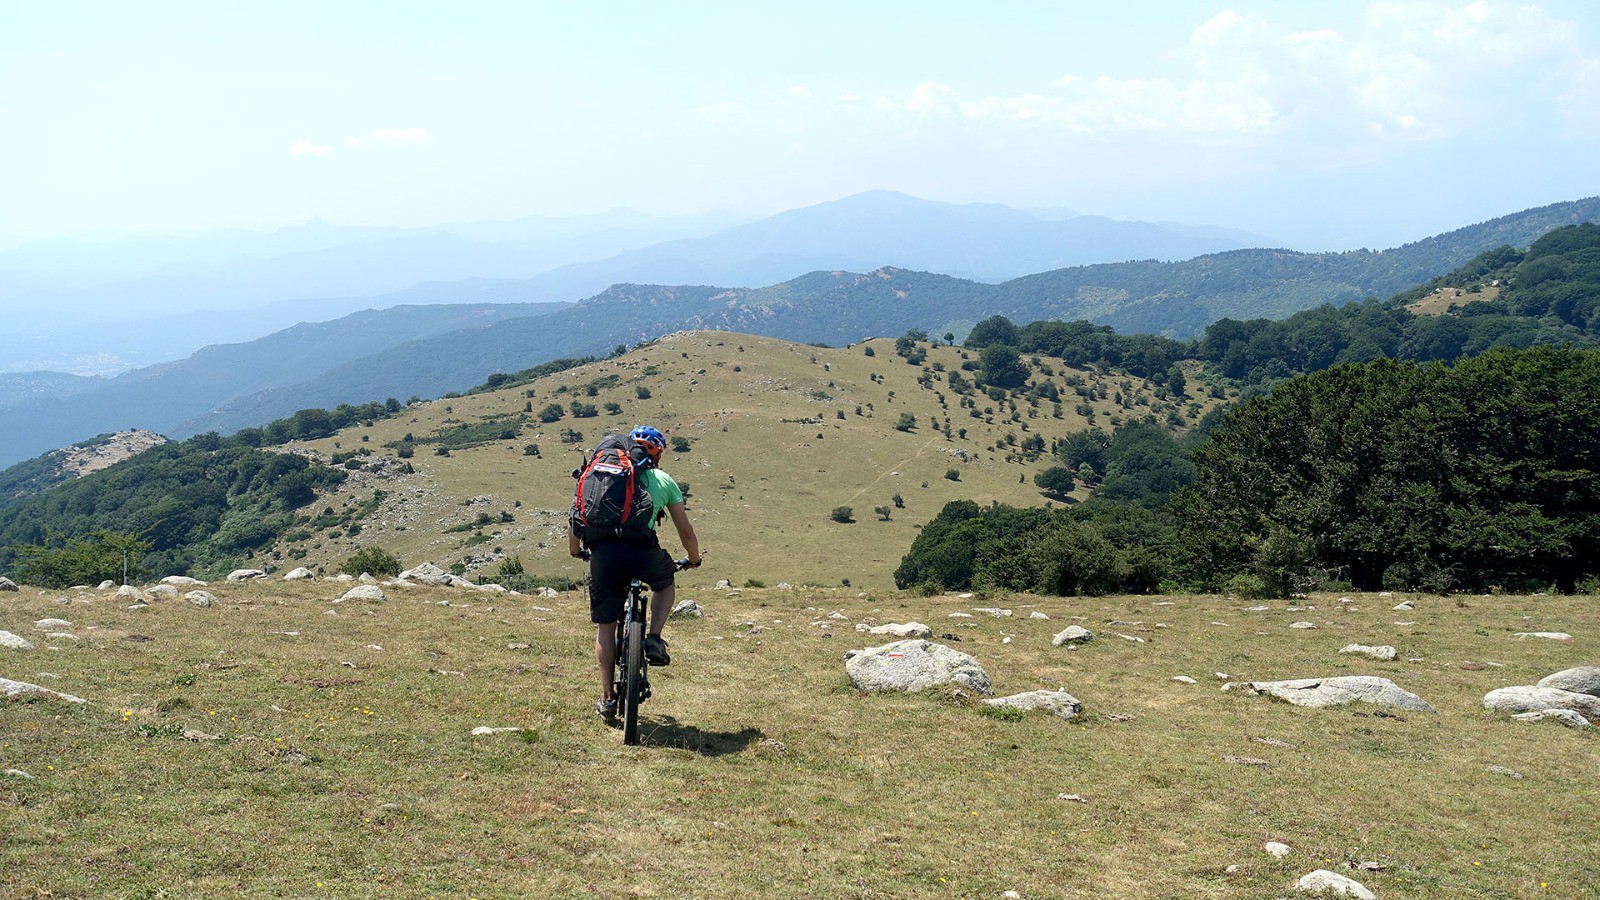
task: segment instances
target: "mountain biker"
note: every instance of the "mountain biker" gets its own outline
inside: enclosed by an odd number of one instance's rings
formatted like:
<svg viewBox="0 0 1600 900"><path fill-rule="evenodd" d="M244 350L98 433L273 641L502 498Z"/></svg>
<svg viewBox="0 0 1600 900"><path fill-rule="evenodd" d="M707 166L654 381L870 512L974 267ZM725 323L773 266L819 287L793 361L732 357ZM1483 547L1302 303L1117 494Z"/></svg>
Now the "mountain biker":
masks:
<svg viewBox="0 0 1600 900"><path fill-rule="evenodd" d="M642 648L649 665L669 666L670 656L662 632L675 600L675 568L671 556L661 546L654 532L662 517L670 516L692 568L702 562L698 539L685 510L683 493L675 481L658 466L667 438L654 426L640 425L629 434L630 441L645 451L649 461L639 477L650 496L656 513L651 522L651 536L647 541L627 540L602 541L589 547L591 619L597 628L596 653L603 696L596 702L596 712L604 718L613 718L617 707L613 679L616 652L615 637L631 581L637 579L649 585L653 593L650 612L649 631ZM583 559L585 547L577 534L569 532L569 553Z"/></svg>

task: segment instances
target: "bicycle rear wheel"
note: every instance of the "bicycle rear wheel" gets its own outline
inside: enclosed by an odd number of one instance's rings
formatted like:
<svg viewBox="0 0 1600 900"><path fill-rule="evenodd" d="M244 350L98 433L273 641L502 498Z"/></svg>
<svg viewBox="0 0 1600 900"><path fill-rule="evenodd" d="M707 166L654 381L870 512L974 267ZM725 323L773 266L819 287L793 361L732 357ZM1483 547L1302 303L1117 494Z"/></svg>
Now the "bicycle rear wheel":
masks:
<svg viewBox="0 0 1600 900"><path fill-rule="evenodd" d="M623 736L625 745L635 745L639 742L638 725L638 709L642 699L643 681L642 670L644 662L643 655L644 625L641 621L631 620L626 623L623 665L624 672L621 702L623 717Z"/></svg>

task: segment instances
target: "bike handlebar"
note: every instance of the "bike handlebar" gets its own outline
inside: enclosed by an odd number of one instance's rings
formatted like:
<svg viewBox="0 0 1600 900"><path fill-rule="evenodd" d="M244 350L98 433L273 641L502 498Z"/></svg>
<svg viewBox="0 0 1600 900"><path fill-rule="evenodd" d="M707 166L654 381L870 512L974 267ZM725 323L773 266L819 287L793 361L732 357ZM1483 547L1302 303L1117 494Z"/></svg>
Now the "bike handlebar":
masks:
<svg viewBox="0 0 1600 900"><path fill-rule="evenodd" d="M703 562L703 560L691 563L687 558L679 559L673 561L674 571L681 571L692 568L698 568ZM583 561L589 561L592 557L592 552L588 549L583 549L577 554L577 558Z"/></svg>

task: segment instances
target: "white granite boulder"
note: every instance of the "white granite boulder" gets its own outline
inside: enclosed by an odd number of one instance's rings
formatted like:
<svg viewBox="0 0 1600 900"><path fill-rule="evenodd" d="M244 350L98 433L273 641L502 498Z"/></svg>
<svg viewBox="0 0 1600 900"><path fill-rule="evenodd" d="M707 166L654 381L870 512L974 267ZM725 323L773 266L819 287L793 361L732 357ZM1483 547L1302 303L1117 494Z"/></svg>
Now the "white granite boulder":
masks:
<svg viewBox="0 0 1600 900"><path fill-rule="evenodd" d="M1567 641L1573 639L1570 634L1562 632L1525 632L1514 634L1519 638L1536 638L1561 641Z"/></svg>
<svg viewBox="0 0 1600 900"><path fill-rule="evenodd" d="M672 609L670 613L670 617L676 617L699 618L703 617L703 610L693 599L685 599L678 602Z"/></svg>
<svg viewBox="0 0 1600 900"><path fill-rule="evenodd" d="M168 584L157 584L146 589L145 593L152 599L170 600L175 599L180 595L177 588Z"/></svg>
<svg viewBox="0 0 1600 900"><path fill-rule="evenodd" d="M34 684L0 678L0 697L15 700L58 699L74 703L85 703L84 699L71 695L54 691Z"/></svg>
<svg viewBox="0 0 1600 900"><path fill-rule="evenodd" d="M99 589L103 591L108 591L117 586L117 583L108 578L104 581L100 582L100 585Z"/></svg>
<svg viewBox="0 0 1600 900"><path fill-rule="evenodd" d="M1082 715L1083 709L1081 701L1065 691L1055 691L1037 690L999 698L985 699L981 702L991 706L1030 710L1041 709L1059 718L1070 721Z"/></svg>
<svg viewBox="0 0 1600 900"><path fill-rule="evenodd" d="M846 653L846 671L855 687L864 691L892 690L914 692L945 684L959 684L977 693L990 694L992 690L989 677L975 658L947 646L920 639L911 639Z"/></svg>
<svg viewBox="0 0 1600 900"><path fill-rule="evenodd" d="M856 631L872 635L885 635L904 639L909 638L918 638L927 639L933 636L932 629L927 625L917 622L891 623L874 626L869 626L863 623L856 625Z"/></svg>
<svg viewBox="0 0 1600 900"><path fill-rule="evenodd" d="M1600 666L1579 666L1554 673L1537 682L1538 687L1553 688L1600 697Z"/></svg>
<svg viewBox="0 0 1600 900"><path fill-rule="evenodd" d="M1600 697L1589 694L1549 687L1527 686L1515 686L1497 689L1486 694L1483 699L1483 706L1488 709L1512 713L1541 712L1552 710L1570 710L1581 715L1591 723L1600 722Z"/></svg>
<svg viewBox="0 0 1600 900"><path fill-rule="evenodd" d="M260 569L250 568L234 570L227 575L227 581L234 582L265 579L267 573Z"/></svg>
<svg viewBox="0 0 1600 900"><path fill-rule="evenodd" d="M20 636L7 631L0 631L0 649L23 650L29 650L33 649L33 644L24 638Z"/></svg>
<svg viewBox="0 0 1600 900"><path fill-rule="evenodd" d="M1395 647L1387 645L1370 646L1357 644L1350 644L1340 649L1339 654L1357 654L1384 661L1393 661L1398 658L1398 652Z"/></svg>
<svg viewBox="0 0 1600 900"><path fill-rule="evenodd" d="M1412 711L1434 713L1435 709L1421 698L1400 688L1391 680L1374 676L1341 676L1329 678L1296 679L1271 682L1242 682L1226 684L1222 690L1243 689L1257 695L1265 694L1298 706L1320 708L1354 702L1362 702Z"/></svg>
<svg viewBox="0 0 1600 900"><path fill-rule="evenodd" d="M1299 892L1330 896L1341 896L1357 898L1357 900L1376 900L1376 895L1362 884L1347 877L1328 870L1318 869L1300 878L1295 884L1294 889Z"/></svg>
<svg viewBox="0 0 1600 900"><path fill-rule="evenodd" d="M45 618L34 622L35 629L42 631L47 631L64 629L74 627L72 622L64 619L56 618Z"/></svg>
<svg viewBox="0 0 1600 900"><path fill-rule="evenodd" d="M347 591L333 602L337 603L352 600L362 600L372 602L381 602L389 599L380 587L376 585L359 585Z"/></svg>
<svg viewBox="0 0 1600 900"><path fill-rule="evenodd" d="M205 590L195 589L184 594L184 598L192 605L204 608L208 608L217 602L216 596L210 592Z"/></svg>
<svg viewBox="0 0 1600 900"><path fill-rule="evenodd" d="M1081 644L1093 641L1095 637L1093 632L1081 626L1071 625L1055 635L1052 639L1053 646L1061 646L1065 644Z"/></svg>
<svg viewBox="0 0 1600 900"><path fill-rule="evenodd" d="M18 585L5 576L0 576L0 592L14 592L19 590Z"/></svg>
<svg viewBox="0 0 1600 900"><path fill-rule="evenodd" d="M418 566L400 573L397 578L418 584L443 586L449 584L452 577L448 572L429 562L425 562Z"/></svg>
<svg viewBox="0 0 1600 900"><path fill-rule="evenodd" d="M1537 722L1548 718L1559 722L1567 727L1580 728L1592 727L1590 722L1579 713L1566 709L1546 709L1546 710L1518 713L1511 716L1514 720L1526 722Z"/></svg>
<svg viewBox="0 0 1600 900"><path fill-rule="evenodd" d="M125 584L117 587L114 597L119 600L125 600L133 602L145 602L147 598L140 590L132 585Z"/></svg>
<svg viewBox="0 0 1600 900"><path fill-rule="evenodd" d="M206 586L207 582L187 576L175 575L171 575L162 578L159 583L176 587L197 587Z"/></svg>
<svg viewBox="0 0 1600 900"><path fill-rule="evenodd" d="M284 580L289 581L314 579L315 575L308 567L297 567L289 572L284 576Z"/></svg>

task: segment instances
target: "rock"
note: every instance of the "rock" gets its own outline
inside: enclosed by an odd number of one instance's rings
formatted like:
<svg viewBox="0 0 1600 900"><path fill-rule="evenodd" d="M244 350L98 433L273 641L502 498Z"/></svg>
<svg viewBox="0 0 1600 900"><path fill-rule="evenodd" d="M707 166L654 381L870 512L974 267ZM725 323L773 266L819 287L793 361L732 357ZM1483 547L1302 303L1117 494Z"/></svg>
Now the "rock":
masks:
<svg viewBox="0 0 1600 900"><path fill-rule="evenodd" d="M1358 654L1385 661L1392 661L1398 658L1398 652L1396 648L1386 645L1370 646L1355 644L1350 644L1340 649L1340 654Z"/></svg>
<svg viewBox="0 0 1600 900"><path fill-rule="evenodd" d="M376 585L359 585L347 591L333 602L339 603L348 600L363 600L371 602L380 602L388 599L382 589Z"/></svg>
<svg viewBox="0 0 1600 900"><path fill-rule="evenodd" d="M21 700L50 699L58 699L74 703L86 703L84 699L71 695L58 692L33 684L0 678L0 695L8 699Z"/></svg>
<svg viewBox="0 0 1600 900"><path fill-rule="evenodd" d="M191 604L198 607L207 608L211 607L217 600L216 596L209 591L201 590L193 590L184 594L184 598Z"/></svg>
<svg viewBox="0 0 1600 900"><path fill-rule="evenodd" d="M1263 845L1263 849L1270 855L1275 858L1280 859L1284 858L1292 852L1292 848L1285 844L1277 841L1268 841Z"/></svg>
<svg viewBox="0 0 1600 900"><path fill-rule="evenodd" d="M220 736L204 732L194 729L185 729L181 735L183 739L192 741L201 742L217 741L222 740Z"/></svg>
<svg viewBox="0 0 1600 900"><path fill-rule="evenodd" d="M714 589L721 590L725 590L731 588L731 584L729 580L723 579L716 582Z"/></svg>
<svg viewBox="0 0 1600 900"><path fill-rule="evenodd" d="M548 587L544 587L538 590L535 595L545 599L559 597L559 592L552 588Z"/></svg>
<svg viewBox="0 0 1600 900"><path fill-rule="evenodd" d="M1037 690L1000 698L984 699L982 702L990 706L1030 710L1042 709L1059 718L1069 721L1081 715L1083 710L1081 701L1065 691L1053 691Z"/></svg>
<svg viewBox="0 0 1600 900"><path fill-rule="evenodd" d="M355 580L353 576L346 573L339 573L331 577L334 581L347 583Z"/></svg>
<svg viewBox="0 0 1600 900"><path fill-rule="evenodd" d="M767 738L760 741L757 745L757 749L762 751L779 754L784 754L787 750L786 744L775 739Z"/></svg>
<svg viewBox="0 0 1600 900"><path fill-rule="evenodd" d="M493 582L487 582L476 585L476 589L480 592L498 594L506 594L510 592L508 588L501 584Z"/></svg>
<svg viewBox="0 0 1600 900"><path fill-rule="evenodd" d="M1561 671L1545 677L1536 683L1538 687L1545 687L1592 695L1600 697L1600 666L1581 666Z"/></svg>
<svg viewBox="0 0 1600 900"><path fill-rule="evenodd" d="M1342 676L1322 679L1299 679L1269 682L1254 682L1232 683L1223 687L1225 691L1240 687L1257 695L1264 694L1286 701L1294 705L1318 708L1353 702L1362 702L1419 712L1435 713L1435 709L1420 697L1404 690L1388 679L1374 676Z"/></svg>
<svg viewBox="0 0 1600 900"><path fill-rule="evenodd" d="M175 587L194 586L206 586L207 582L187 576L175 575L171 575L165 577L160 580L160 584L170 585Z"/></svg>
<svg viewBox="0 0 1600 900"><path fill-rule="evenodd" d="M973 608L972 612L986 614L994 618L1009 617L1013 615L1012 609L1004 609L998 608L986 607L984 608Z"/></svg>
<svg viewBox="0 0 1600 900"><path fill-rule="evenodd" d="M1091 642L1096 638L1093 632L1081 626L1071 625L1055 635L1052 639L1053 646L1061 646L1065 644L1079 644Z"/></svg>
<svg viewBox="0 0 1600 900"><path fill-rule="evenodd" d="M1179 675L1172 678L1173 681L1189 685L1198 684L1197 680L1189 676Z"/></svg>
<svg viewBox="0 0 1600 900"><path fill-rule="evenodd" d="M685 599L678 602L672 609L669 617L680 617L699 618L703 617L703 611L699 605L692 599Z"/></svg>
<svg viewBox="0 0 1600 900"><path fill-rule="evenodd" d="M1077 793L1064 792L1058 794L1056 799L1084 804L1090 803L1087 798Z"/></svg>
<svg viewBox="0 0 1600 900"><path fill-rule="evenodd" d="M74 627L72 622L63 619L55 618L46 618L36 621L34 624L35 629L42 631L54 630Z"/></svg>
<svg viewBox="0 0 1600 900"><path fill-rule="evenodd" d="M8 631L0 631L0 649L25 650L29 650L33 649L33 645L25 639Z"/></svg>
<svg viewBox="0 0 1600 900"><path fill-rule="evenodd" d="M46 640L57 641L79 642L79 638L75 635L70 633L52 632L45 635Z"/></svg>
<svg viewBox="0 0 1600 900"><path fill-rule="evenodd" d="M488 736L503 733L510 733L524 731L521 727L512 726L502 727L478 726L471 731L471 735L476 736Z"/></svg>
<svg viewBox="0 0 1600 900"><path fill-rule="evenodd" d="M446 585L453 587L476 588L478 585L463 577L451 574L447 576Z"/></svg>
<svg viewBox="0 0 1600 900"><path fill-rule="evenodd" d="M362 572L357 577L358 581L363 584L377 584L379 579L367 572Z"/></svg>
<svg viewBox="0 0 1600 900"><path fill-rule="evenodd" d="M919 639L911 639L856 651L846 660L846 669L853 685L862 691L895 690L912 692L947 683L959 684L977 693L988 694L992 692L989 677L975 658L946 646Z"/></svg>
<svg viewBox="0 0 1600 900"><path fill-rule="evenodd" d="M1572 635L1560 632L1525 632L1523 633L1516 633L1515 637L1522 638L1526 638L1530 637L1562 641L1572 640Z"/></svg>
<svg viewBox="0 0 1600 900"><path fill-rule="evenodd" d="M1495 765L1491 765L1486 768L1490 773L1504 775L1519 780L1524 777L1520 772L1503 766Z"/></svg>
<svg viewBox="0 0 1600 900"><path fill-rule="evenodd" d="M451 574L428 561L420 565L400 573L397 579L411 582L416 584L442 586L450 584Z"/></svg>
<svg viewBox="0 0 1600 900"><path fill-rule="evenodd" d="M1258 758L1232 755L1225 755L1220 758L1226 763L1252 766L1267 769L1271 764L1266 760Z"/></svg>
<svg viewBox="0 0 1600 900"><path fill-rule="evenodd" d="M775 589L782 590L792 590L793 587L792 584L785 582L780 582L774 586Z"/></svg>
<svg viewBox="0 0 1600 900"><path fill-rule="evenodd" d="M1296 891L1316 894L1353 897L1359 900L1376 900L1376 895L1360 883L1342 875L1326 870L1318 869L1302 877L1293 885Z"/></svg>
<svg viewBox="0 0 1600 900"><path fill-rule="evenodd" d="M120 600L130 600L138 602L143 602L147 599L137 588L131 585L122 585L117 588L114 596Z"/></svg>
<svg viewBox="0 0 1600 900"><path fill-rule="evenodd" d="M862 623L856 626L856 631L874 635L884 635L902 638L932 638L932 628L921 623L911 622L909 623L891 623L875 626L868 626Z"/></svg>
<svg viewBox="0 0 1600 900"><path fill-rule="evenodd" d="M19 591L19 587L12 581L8 578L0 576L0 592L12 592Z"/></svg>
<svg viewBox="0 0 1600 900"><path fill-rule="evenodd" d="M1146 643L1145 638L1118 632L1114 634L1118 637L1133 643Z"/></svg>
<svg viewBox="0 0 1600 900"><path fill-rule="evenodd" d="M177 588L167 584L158 584L147 589L145 593L152 599L156 599L171 600L176 599L179 595Z"/></svg>
<svg viewBox="0 0 1600 900"><path fill-rule="evenodd" d="M12 768L0 772L0 775L20 778L28 780L37 780L36 777L23 770Z"/></svg>
<svg viewBox="0 0 1600 900"><path fill-rule="evenodd" d="M1298 622L1291 623L1289 627L1292 629L1314 629L1317 627L1314 623L1307 621L1296 621Z"/></svg>
<svg viewBox="0 0 1600 900"><path fill-rule="evenodd" d="M116 582L108 579L101 582L98 586L98 590L108 590L116 588L118 586Z"/></svg>
<svg viewBox="0 0 1600 900"><path fill-rule="evenodd" d="M1415 602L1408 600L1393 606L1391 610L1400 611L1407 611L1415 609Z"/></svg>
<svg viewBox="0 0 1600 900"><path fill-rule="evenodd" d="M1513 713L1544 712L1551 710L1570 710L1582 716L1591 723L1600 722L1600 698L1593 695L1549 687L1525 686L1515 686L1494 690L1484 696L1482 705L1488 709Z"/></svg>
<svg viewBox="0 0 1600 900"><path fill-rule="evenodd" d="M972 613L962 612L953 612L948 614L948 618L973 618Z"/></svg>
<svg viewBox="0 0 1600 900"><path fill-rule="evenodd" d="M1030 612L1029 618L1039 620L1048 620L1051 618L1046 614L1035 610L1035 611Z"/></svg>
<svg viewBox="0 0 1600 900"><path fill-rule="evenodd" d="M292 570L284 576L284 580L288 581L314 579L315 575L308 567L299 567Z"/></svg>
<svg viewBox="0 0 1600 900"><path fill-rule="evenodd" d="M262 569L240 569L230 572L227 577L228 581L233 582L264 579L267 575Z"/></svg>
<svg viewBox="0 0 1600 900"><path fill-rule="evenodd" d="M1559 722L1568 727L1581 728L1592 727L1588 721L1579 713L1571 710L1563 709L1549 709L1515 714L1511 717L1517 721L1536 722L1548 718Z"/></svg>

